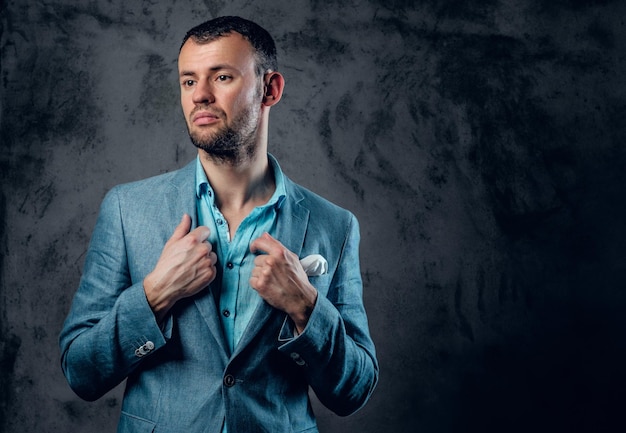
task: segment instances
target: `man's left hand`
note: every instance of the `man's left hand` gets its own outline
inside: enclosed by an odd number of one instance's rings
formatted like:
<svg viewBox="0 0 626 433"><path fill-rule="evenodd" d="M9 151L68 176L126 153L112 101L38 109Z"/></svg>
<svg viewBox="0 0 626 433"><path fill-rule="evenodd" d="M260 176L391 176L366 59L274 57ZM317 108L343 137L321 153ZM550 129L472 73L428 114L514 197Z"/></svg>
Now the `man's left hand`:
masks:
<svg viewBox="0 0 626 433"><path fill-rule="evenodd" d="M299 334L304 331L314 307L317 297L317 290L311 285L298 257L270 235L266 233L250 243L250 252L255 253L261 253L254 259L255 266L251 273L250 284L259 294L262 298L272 306L287 313L293 321Z"/></svg>

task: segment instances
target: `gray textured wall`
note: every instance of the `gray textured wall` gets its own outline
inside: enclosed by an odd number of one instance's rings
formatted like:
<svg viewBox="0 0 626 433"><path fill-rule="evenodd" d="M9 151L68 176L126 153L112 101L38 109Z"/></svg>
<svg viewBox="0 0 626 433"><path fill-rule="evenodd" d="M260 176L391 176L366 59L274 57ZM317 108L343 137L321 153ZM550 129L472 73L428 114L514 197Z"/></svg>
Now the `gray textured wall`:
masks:
<svg viewBox="0 0 626 433"><path fill-rule="evenodd" d="M7 432L113 432L122 401L119 388L94 404L80 401L68 388L59 369L57 336L79 278L86 248L102 196L112 185L179 168L194 156L178 107L176 60L180 38L189 27L216 15L237 14L257 20L274 34L287 84L285 98L272 112L270 148L292 178L354 212L361 220L365 300L381 364L381 384L367 408L345 420L318 409L323 432L577 432L624 431L623 405L626 398L626 298L625 111L626 2L604 0L440 1L377 0L323 1L176 0L171 2L106 0L5 0L0 3L1 96L0 213L0 430Z"/></svg>

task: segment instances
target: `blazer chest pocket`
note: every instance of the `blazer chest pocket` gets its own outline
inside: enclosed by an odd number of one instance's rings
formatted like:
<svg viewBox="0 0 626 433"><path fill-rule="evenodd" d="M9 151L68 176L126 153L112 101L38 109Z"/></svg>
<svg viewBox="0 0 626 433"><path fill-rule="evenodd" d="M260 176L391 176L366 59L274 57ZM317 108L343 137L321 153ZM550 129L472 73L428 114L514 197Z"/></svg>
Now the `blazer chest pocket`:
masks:
<svg viewBox="0 0 626 433"><path fill-rule="evenodd" d="M154 432L156 425L155 423L145 419L129 414L125 412L122 412L120 418L118 426L118 433L150 433Z"/></svg>

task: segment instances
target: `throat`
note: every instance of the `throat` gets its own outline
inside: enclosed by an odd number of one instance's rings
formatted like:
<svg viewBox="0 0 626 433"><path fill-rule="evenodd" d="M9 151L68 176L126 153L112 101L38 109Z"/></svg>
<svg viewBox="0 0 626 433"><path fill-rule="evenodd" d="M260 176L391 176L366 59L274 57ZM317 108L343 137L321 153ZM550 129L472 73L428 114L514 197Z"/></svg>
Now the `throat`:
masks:
<svg viewBox="0 0 626 433"><path fill-rule="evenodd" d="M251 212L222 212L223 217L225 218L226 222L228 228L229 242L235 239L236 234L239 227L243 221L247 216Z"/></svg>
<svg viewBox="0 0 626 433"><path fill-rule="evenodd" d="M255 208L262 206L268 203L272 196L275 190L275 186L272 181L272 184L256 190L255 195L236 198L232 194L229 198L232 200L220 200L219 196L216 197L216 204L228 225L229 239L233 240L237 230L246 217L252 213Z"/></svg>

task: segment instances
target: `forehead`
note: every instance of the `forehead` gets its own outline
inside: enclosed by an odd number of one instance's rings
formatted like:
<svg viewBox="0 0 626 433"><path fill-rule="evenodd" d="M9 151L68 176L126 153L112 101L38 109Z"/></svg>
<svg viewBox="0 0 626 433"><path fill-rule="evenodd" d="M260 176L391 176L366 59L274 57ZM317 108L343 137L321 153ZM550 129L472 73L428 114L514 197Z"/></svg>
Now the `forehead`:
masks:
<svg viewBox="0 0 626 433"><path fill-rule="evenodd" d="M251 67L254 68L255 53L253 47L243 36L238 33L232 33L227 35L205 43L198 43L191 38L186 41L179 54L178 63L180 71L193 71L205 69L214 69L218 67L228 67L236 69L244 70Z"/></svg>

